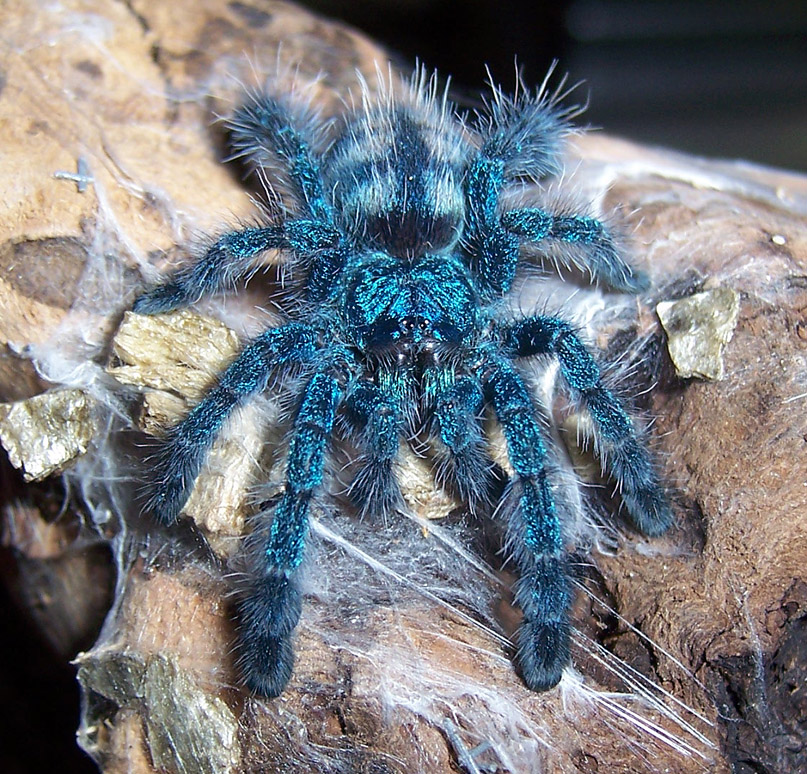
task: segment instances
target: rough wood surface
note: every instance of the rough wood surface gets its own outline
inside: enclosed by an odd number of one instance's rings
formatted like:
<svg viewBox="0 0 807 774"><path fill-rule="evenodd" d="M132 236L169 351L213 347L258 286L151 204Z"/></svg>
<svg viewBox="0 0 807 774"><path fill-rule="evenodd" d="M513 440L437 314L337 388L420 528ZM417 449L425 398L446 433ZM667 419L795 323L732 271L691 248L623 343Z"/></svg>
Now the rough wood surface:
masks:
<svg viewBox="0 0 807 774"><path fill-rule="evenodd" d="M629 382L650 390L642 398L675 504L678 526L669 536L651 543L625 538L619 551L595 554L574 614L579 633L574 658L583 686L570 677L560 689L541 696L526 691L509 665L508 647L493 634L429 598L397 591L363 606L361 563L324 542L316 561L328 582L315 582L297 641L298 664L290 689L280 700L262 703L239 690L232 661L227 572L194 532L150 530L139 517L132 486L99 532L117 549L118 598L96 645L77 659L87 702L81 740L105 772L204 771L451 772L479 742L495 741L475 762L501 772L797 771L807 751L807 581L807 419L807 178L745 165L702 161L595 135L577 140L581 183L593 202L621 210L632 234L636 261L651 272L655 289L634 306L634 324L605 326L598 342L615 357L628 350L637 363ZM255 215L247 190L232 170L221 164L221 135L212 120L280 59L314 81L324 111L337 111L360 70L370 76L383 53L356 33L283 3L201 0L164 3L70 0L46 11L15 0L5 5L0 90L3 197L0 251L0 400L19 401L54 385L81 389L98 400L98 414L123 440L97 438L89 457L69 474L91 499L99 495L105 460L120 454L121 476L146 476L137 446L114 417L134 412L133 403L105 374L109 342L138 286L185 256L197 238ZM670 360L654 304L725 287L739 296L738 322L722 353L723 380L680 379ZM25 506L5 504L5 542L35 561L50 561L75 543L29 538L49 532L33 499ZM269 318L233 305L213 307L243 335ZM394 535L429 553L435 545L426 528L417 537ZM485 575L462 581L487 587L491 601L502 593ZM94 574L86 572L87 600L96 600ZM511 609L502 601L499 619L505 632ZM260 282L246 297L262 303ZM49 544L47 557L30 548ZM618 675L622 662L637 673ZM627 721L633 711L646 728Z"/></svg>

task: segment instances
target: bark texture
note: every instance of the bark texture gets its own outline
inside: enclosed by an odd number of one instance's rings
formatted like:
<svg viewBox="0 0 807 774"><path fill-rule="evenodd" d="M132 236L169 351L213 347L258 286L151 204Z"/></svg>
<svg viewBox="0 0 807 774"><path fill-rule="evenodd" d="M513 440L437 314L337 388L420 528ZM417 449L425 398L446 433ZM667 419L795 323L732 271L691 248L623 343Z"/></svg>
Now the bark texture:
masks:
<svg viewBox="0 0 807 774"><path fill-rule="evenodd" d="M244 503L227 500L230 521L210 512L210 492L196 499L205 521L158 531L138 515L137 482L148 474L137 423L140 398L106 370L116 329L139 287L188 255L200 238L256 216L247 188L222 160L222 135L212 118L230 111L242 89L279 68L315 85L316 100L326 114L337 112L362 71L370 80L385 54L357 33L282 2L203 0L154 3L68 0L48 12L14 0L5 6L0 76L3 200L0 245L0 400L13 404L52 389L79 389L93 403L94 441L65 474L73 493L66 515L42 506L47 483L16 489L4 504L4 544L27 570L7 579L63 654L84 641L108 603L106 567L118 572L113 604L95 644L76 658L85 699L79 740L106 772L449 772L457 770L511 772L796 772L807 753L807 419L807 178L748 165L700 160L596 135L579 137L574 150L582 194L604 211L619 210L630 233L635 263L652 274L654 289L637 302L613 299L620 314L605 317L596 341L611 358L634 362L623 387L654 420L650 432L675 504L677 526L668 536L649 542L624 533L619 549L586 557L575 613L575 670L557 690L539 696L526 690L510 666L506 640L514 616L496 574L474 566L458 568L428 527L359 525L336 537L328 531L341 521L323 517L304 619L297 638L295 675L284 697L268 703L246 695L237 685L227 584L229 542L244 526ZM255 282L239 301L209 306L242 336L272 321L271 313L244 311L266 302L267 283ZM708 379L678 375L667 342L679 336L710 344ZM664 331L655 304L692 297L697 315L682 307ZM156 401L155 416L183 410L172 382L173 400ZM467 521L455 513L445 520L464 540ZM499 599L497 615L482 620L477 609ZM478 596L451 597L457 582ZM399 576L380 583L381 567L396 569ZM248 448L250 465L259 457L260 442ZM412 555L413 576L400 570ZM117 355L113 368L132 366Z"/></svg>

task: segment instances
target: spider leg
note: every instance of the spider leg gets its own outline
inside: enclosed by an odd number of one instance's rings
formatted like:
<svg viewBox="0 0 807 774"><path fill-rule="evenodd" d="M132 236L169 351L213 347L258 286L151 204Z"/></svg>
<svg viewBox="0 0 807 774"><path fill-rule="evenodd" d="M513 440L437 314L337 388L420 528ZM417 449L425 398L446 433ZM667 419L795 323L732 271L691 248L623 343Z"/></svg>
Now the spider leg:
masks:
<svg viewBox="0 0 807 774"><path fill-rule="evenodd" d="M560 523L545 469L546 452L532 402L522 378L509 360L498 355L489 354L483 367L482 378L486 393L506 437L509 459L515 472L514 488L518 499L510 518L508 536L521 576L515 590L515 600L525 615L518 633L518 662L525 682L532 690L543 691L556 685L569 661L569 631L568 610L571 599L570 583L564 549Z"/></svg>
<svg viewBox="0 0 807 774"><path fill-rule="evenodd" d="M466 226L463 242L470 269L476 277L481 294L489 298L506 293L512 285L519 257L520 238L502 226L500 219L500 195L504 186L525 178L540 179L560 172L560 155L564 138L571 130L567 119L576 113L576 108L562 108L558 104L564 82L554 94L546 92L546 82L533 94L524 89L512 99L494 85L492 98L477 117L476 128L480 136L480 147L468 166L466 178Z"/></svg>
<svg viewBox="0 0 807 774"><path fill-rule="evenodd" d="M589 273L593 281L602 281L616 290L633 293L645 290L650 286L648 277L622 259L606 226L601 222L591 217L578 215L556 215L539 208L525 208L508 211L501 216L502 226L523 244L543 242L552 248L553 258L567 268L573 267Z"/></svg>
<svg viewBox="0 0 807 774"><path fill-rule="evenodd" d="M274 698L283 691L291 675L294 659L290 636L300 617L302 597L296 573L303 558L308 526L308 513L313 494L322 482L325 455L341 393L337 377L319 369L306 384L294 424L287 464L285 489L276 506L268 535L260 531L251 542L258 548L254 567L241 591L242 595L238 606L240 667L247 686L261 695Z"/></svg>
<svg viewBox="0 0 807 774"><path fill-rule="evenodd" d="M273 249L289 250L310 262L306 285L309 298L316 301L326 298L332 291L346 259L346 252L341 233L333 224L332 208L324 192L318 155L312 148L318 143L317 133L323 129L303 108L295 109L266 94L252 96L229 120L230 142L235 158L244 157L253 168L262 172L271 171L273 179L278 180L288 188L300 217L276 226L247 228L223 235L210 246L200 260L175 274L167 283L152 289L135 300L134 311L143 314L159 313L198 301L201 297L230 287L254 268L256 258L265 251Z"/></svg>
<svg viewBox="0 0 807 774"><path fill-rule="evenodd" d="M223 373L217 383L180 423L170 430L163 446L156 459L154 490L147 507L164 525L175 521L186 501L193 483L200 471L204 459L218 432L233 410L252 396L266 389L271 374L277 366L305 362L314 356L316 332L313 328L299 324L290 324L283 327L269 330L255 338Z"/></svg>
<svg viewBox="0 0 807 774"><path fill-rule="evenodd" d="M332 204L323 187L321 154L316 150L329 144L327 128L305 102L263 93L251 95L228 121L233 158L244 158L252 168L260 171L266 180L270 179L285 187L293 200L294 209L302 216L303 232L291 237L287 246L309 258L309 269L305 284L305 294L310 301L318 302L333 296L338 278L346 262L348 250L334 224Z"/></svg>
<svg viewBox="0 0 807 774"><path fill-rule="evenodd" d="M540 90L534 95L525 93L511 100L494 88L494 99L488 106L487 116L480 116L481 146L469 165L466 177L467 222L464 237L464 249L471 269L477 279L482 295L490 298L506 293L514 281L521 244L545 241L550 244L556 261L568 267L573 265L588 272L594 280L605 282L616 290L638 292L647 289L648 281L645 275L632 267L621 258L606 227L598 219L582 216L557 216L537 208L518 209L500 214L500 195L505 186L525 178L540 179L558 172L562 140L570 132L566 119L575 112L575 108L563 109L556 104L557 95L551 96Z"/></svg>
<svg viewBox="0 0 807 774"><path fill-rule="evenodd" d="M505 328L505 346L514 356L551 355L558 359L563 376L573 395L583 401L595 424L598 449L604 470L619 482L623 502L634 525L646 535L655 536L667 530L672 522L672 512L658 482L653 463L648 451L639 439L629 416L612 393L603 386L597 364L569 324L558 318L547 316L533 316Z"/></svg>
<svg viewBox="0 0 807 774"><path fill-rule="evenodd" d="M568 267L573 265L588 272L594 280L600 280L617 290L636 293L648 288L649 281L646 275L633 267L621 258L607 229L599 220L584 216L557 216L538 208L518 209L499 214L499 194L505 182L505 163L502 159L488 158L480 154L470 167L467 180L468 222L465 249L470 258L470 267L476 276L483 294L489 297L504 294L511 288L519 259L520 246L543 241L552 247L557 261Z"/></svg>
<svg viewBox="0 0 807 774"><path fill-rule="evenodd" d="M134 302L133 311L140 314L154 314L167 311L196 302L204 296L230 287L240 278L248 274L257 256L269 249L289 249L301 254L321 254L324 260L336 258L339 271L344 260L340 247L341 235L337 229L319 221L297 220L278 226L249 228L226 234L213 243L199 261L177 272L168 282L142 294Z"/></svg>
<svg viewBox="0 0 807 774"><path fill-rule="evenodd" d="M487 500L490 488L492 463L486 451L486 442L478 416L483 406L482 388L477 379L464 375L436 395L435 414L440 439L449 453L448 463L451 475L450 479L462 498L472 505Z"/></svg>
<svg viewBox="0 0 807 774"><path fill-rule="evenodd" d="M298 206L312 219L327 223L332 223L332 208L324 194L319 154L314 151L315 146L327 144L327 140L321 137L325 128L306 105L280 99L266 93L255 93L228 120L233 158L244 158L253 169L269 172L272 180L278 180L289 188Z"/></svg>
<svg viewBox="0 0 807 774"><path fill-rule="evenodd" d="M510 232L501 225L499 214L499 196L505 181L505 161L501 158L486 155L483 148L470 164L466 179L466 195L467 207L466 226L463 243L469 267L475 278L481 295L487 299L502 295L510 289L515 275L519 254L520 241L518 236Z"/></svg>
<svg viewBox="0 0 807 774"><path fill-rule="evenodd" d="M365 453L362 465L350 489L351 498L363 515L384 517L403 507L403 500L393 467L398 452L402 421L395 399L377 386L369 382L358 382L346 399L347 419L352 427L357 444Z"/></svg>
<svg viewBox="0 0 807 774"><path fill-rule="evenodd" d="M569 119L581 111L577 106L562 106L558 103L562 97L566 79L562 78L555 93L551 93L546 90L553 66L540 88L532 92L525 87L518 73L516 94L512 97L504 93L500 88L493 86L492 99L486 100L486 109L477 114L477 130L481 136L481 155L491 159L500 159L504 164L503 172L508 182L527 177L537 180L561 172L561 153L564 140L571 130Z"/></svg>

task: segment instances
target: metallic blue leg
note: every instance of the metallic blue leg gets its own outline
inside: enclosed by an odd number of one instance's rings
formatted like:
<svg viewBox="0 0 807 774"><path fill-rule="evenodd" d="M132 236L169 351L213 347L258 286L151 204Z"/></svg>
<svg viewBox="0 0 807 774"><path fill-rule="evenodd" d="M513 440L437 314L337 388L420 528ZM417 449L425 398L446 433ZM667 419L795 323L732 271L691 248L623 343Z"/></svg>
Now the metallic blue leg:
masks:
<svg viewBox="0 0 807 774"><path fill-rule="evenodd" d="M247 275L253 266L255 258L266 250L275 249L289 249L301 254L323 251L341 253L337 250L341 234L334 228L318 221L288 221L282 226L259 228L250 228L228 234L218 239L198 262L177 272L168 283L154 288L140 296L134 302L133 311L140 314L154 314L167 311L196 302L204 296L229 288L240 278Z"/></svg>
<svg viewBox="0 0 807 774"><path fill-rule="evenodd" d="M249 272L255 258L264 251L285 246L282 226L267 228L251 228L227 234L216 241L198 262L179 271L166 283L150 290L138 297L133 304L133 312L149 315L169 311L195 302L204 296L230 287L235 281Z"/></svg>
<svg viewBox="0 0 807 774"><path fill-rule="evenodd" d="M154 314L171 310L197 301L204 296L230 287L254 268L256 258L265 251L273 249L290 250L307 264L306 292L310 300L320 301L332 294L346 260L346 251L340 232L333 225L332 208L324 193L318 156L311 150L314 128L305 116L295 112L268 95L257 95L240 108L229 122L234 158L246 157L254 168L273 171L282 188L284 182L294 200L294 206L304 217L276 226L249 228L221 236L198 262L178 272L168 283L152 289L136 299L133 308L139 314Z"/></svg>
<svg viewBox="0 0 807 774"><path fill-rule="evenodd" d="M510 98L494 87L494 93L484 112L480 114L477 128L481 136L481 147L469 166L466 177L467 218L464 242L470 268L476 278L482 295L488 299L505 293L511 288L519 258L520 239L500 222L500 192L504 186L520 179L539 179L558 173L561 143L568 132L567 116L575 110L559 108L552 97L540 91L532 93L525 90L514 98Z"/></svg>
<svg viewBox="0 0 807 774"><path fill-rule="evenodd" d="M593 281L602 281L616 290L634 293L646 290L649 286L649 280L645 274L632 267L621 258L607 229L599 220L585 216L559 216L537 208L526 208L506 212L501 219L503 227L518 238L521 244L544 242L553 248L553 258L566 268L575 267L590 274Z"/></svg>
<svg viewBox="0 0 807 774"><path fill-rule="evenodd" d="M371 382L359 382L346 399L347 415L357 445L363 453L360 470L350 489L351 498L363 516L384 518L403 507L403 500L398 483L394 474L393 465L398 452L400 435L402 430L400 414L395 400Z"/></svg>
<svg viewBox="0 0 807 774"><path fill-rule="evenodd" d="M165 525L175 521L186 501L191 487L214 440L226 420L234 410L251 396L265 390L270 376L277 367L305 362L314 356L316 333L312 328L299 324L292 324L262 333L248 344L233 363L223 372L218 382L184 420L170 430L156 459L154 492L148 503L148 509Z"/></svg>
<svg viewBox="0 0 807 774"><path fill-rule="evenodd" d="M313 219L327 223L332 223L332 210L324 194L320 169L320 159L311 147L317 143L317 129L322 132L322 124L315 123L304 107L286 103L268 94L257 94L251 96L245 104L237 110L228 122L233 158L244 158L254 167L271 173L272 179L287 185L297 204Z"/></svg>
<svg viewBox="0 0 807 774"><path fill-rule="evenodd" d="M560 523L544 467L546 454L534 408L522 378L509 360L497 355L489 355L482 374L486 394L503 429L508 447L508 455L516 475L513 485L518 499L510 518L508 537L521 576L515 590L515 600L525 615L518 633L518 661L525 683L535 691L547 690L557 684L569 659L569 631L568 612L571 594Z"/></svg>
<svg viewBox="0 0 807 774"><path fill-rule="evenodd" d="M561 170L560 163L563 140L569 131L568 118L578 110L574 107L560 107L555 98L541 89L531 93L520 83L519 93L512 98L495 88L493 98L487 105L487 116L482 116L481 132L482 136L481 155L491 159L497 159L503 162L506 182L511 183L519 179L530 178L535 180L558 174Z"/></svg>
<svg viewBox="0 0 807 774"><path fill-rule="evenodd" d="M436 396L435 415L440 439L449 453L447 463L450 481L462 498L472 505L487 501L491 482L492 463L486 451L486 442L479 418L483 407L482 388L478 381L470 377L461 377L448 387L440 391Z"/></svg>
<svg viewBox="0 0 807 774"><path fill-rule="evenodd" d="M311 238L311 234L299 235L286 246L296 250L308 260L308 272L305 284L305 294L310 301L319 302L332 297L337 287L337 281L347 259L347 249L333 230L333 209L330 199L325 194L321 174L321 160L314 148L328 143L320 137L324 125L314 120L307 107L266 94L252 95L228 122L234 158L244 158L254 167L268 174L284 196L288 194L293 201L295 210L304 215L310 233L316 225L325 234L332 233L333 245L322 244L327 240Z"/></svg>
<svg viewBox="0 0 807 774"><path fill-rule="evenodd" d="M500 159L487 157L479 154L469 167L466 182L467 210L466 228L463 241L469 266L477 282L480 293L487 299L503 295L510 289L514 278L519 257L520 239L501 225L499 217L499 195L505 180L505 162Z"/></svg>
<svg viewBox="0 0 807 774"><path fill-rule="evenodd" d="M632 521L642 533L652 536L659 535L668 529L672 522L672 512L658 482L651 457L638 438L630 418L614 395L602 385L598 365L567 322L548 316L534 316L521 321L504 330L505 346L513 356L551 355L558 358L563 376L574 396L584 402L595 424L597 444L603 467L619 483L623 502Z"/></svg>
<svg viewBox="0 0 807 774"><path fill-rule="evenodd" d="M241 598L238 606L239 628L239 664L247 686L261 695L274 698L283 691L291 675L294 659L290 636L300 617L301 595L296 572L302 562L308 527L308 512L313 495L322 482L325 456L341 394L338 380L325 370L319 370L310 380L305 388L295 421L287 465L285 489L276 507L268 534L258 531L250 542L255 553L251 574L241 589Z"/></svg>
<svg viewBox="0 0 807 774"><path fill-rule="evenodd" d="M479 156L470 167L467 180L468 204L468 223L465 244L471 270L476 277L483 295L494 296L503 294L510 290L514 279L522 245L542 242L552 249L553 259L568 268L573 266L590 274L594 281L602 281L616 290L635 293L649 288L649 278L621 258L607 229L599 220L584 216L557 216L539 208L524 208L499 214L499 193L505 181L505 165L503 161Z"/></svg>
<svg viewBox="0 0 807 774"><path fill-rule="evenodd" d="M487 120L482 119L482 147L469 166L466 178L467 224L464 240L470 268L476 277L483 295L489 297L506 293L512 285L519 258L519 249L523 244L545 241L552 249L554 259L562 265L587 271L595 281L602 281L618 291L636 292L647 289L649 283L645 275L633 268L621 258L605 226L595 219L583 216L558 216L537 208L518 209L500 214L500 194L504 186L524 178L540 179L559 172L560 145L568 129L566 119L575 109L562 110L547 95L525 93L511 100L496 90L489 106Z"/></svg>

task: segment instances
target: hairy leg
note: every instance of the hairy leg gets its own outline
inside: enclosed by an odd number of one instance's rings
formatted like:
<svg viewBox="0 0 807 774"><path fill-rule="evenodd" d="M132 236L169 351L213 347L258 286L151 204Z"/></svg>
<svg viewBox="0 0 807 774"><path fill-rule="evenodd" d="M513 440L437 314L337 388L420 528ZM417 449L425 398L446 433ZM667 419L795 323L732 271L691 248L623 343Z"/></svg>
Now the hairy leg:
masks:
<svg viewBox="0 0 807 774"><path fill-rule="evenodd" d="M398 451L402 424L398 407L392 396L370 382L359 382L346 398L347 416L354 439L363 455L360 469L350 489L351 498L363 515L384 518L403 507L403 500L393 467Z"/></svg>
<svg viewBox="0 0 807 774"><path fill-rule="evenodd" d="M265 93L257 93L250 96L228 121L233 158L243 158L253 169L271 173L271 178L286 186L295 206L305 212L307 216L325 223L332 223L332 210L324 194L321 173L321 161L314 147L327 143L320 137L326 129L304 103L297 103Z"/></svg>
<svg viewBox="0 0 807 774"><path fill-rule="evenodd" d="M541 242L550 248L555 261L567 267L574 266L589 273L594 281L602 281L617 290L636 292L647 289L647 278L621 258L606 227L594 218L577 215L555 215L537 208L518 209L501 214L500 194L506 186L525 179L539 180L560 172L563 141L570 130L567 119L577 112L576 107L562 108L558 103L560 93L548 94L545 90L546 82L536 94L525 91L511 99L494 87L493 98L478 118L477 129L481 137L480 148L469 164L466 176L467 225L464 240L466 259L477 280L482 295L489 298L506 293L513 284L521 245Z"/></svg>
<svg viewBox="0 0 807 774"><path fill-rule="evenodd" d="M167 311L196 302L204 296L229 288L239 279L247 275L253 267L256 257L270 249L292 250L299 255L316 254L318 260L337 264L337 275L344 262L339 244L341 237L337 229L317 221L291 221L279 226L250 228L226 234L213 243L197 262L179 271L166 283L156 287L138 297L132 308L136 313L149 315Z"/></svg>
<svg viewBox="0 0 807 774"><path fill-rule="evenodd" d="M295 251L308 267L304 293L310 301L319 302L332 296L347 258L347 247L335 227L331 197L326 195L321 175L322 161L318 149L329 145L327 123L323 124L305 101L286 94L279 96L263 93L257 93L250 96L228 121L233 158L242 158L254 169L280 187L280 192L290 209L302 215L296 233L288 235L287 243L280 246ZM293 221L286 224L287 228L294 228Z"/></svg>
<svg viewBox="0 0 807 774"><path fill-rule="evenodd" d="M290 637L299 620L301 609L301 593L298 580L298 569L303 558L308 526L308 514L312 497L322 481L325 456L341 394L337 379L323 369L314 374L305 386L294 425L287 465L285 488L273 511L269 530L258 530L250 541L252 568L241 589L238 607L239 631L239 666L248 688L264 696L275 697L282 692L291 676L294 658Z"/></svg>
<svg viewBox="0 0 807 774"><path fill-rule="evenodd" d="M466 199L467 221L464 239L466 258L484 297L491 298L507 292L513 281L519 257L520 239L504 228L500 220L500 193L505 186L525 178L540 179L559 173L562 144L569 131L568 118L576 112L576 108L563 108L558 105L559 93L551 94L546 91L546 82L536 92L530 92L519 82L519 94L511 98L495 87L485 109L477 115L476 128L481 140L479 149L469 164L466 176Z"/></svg>
<svg viewBox="0 0 807 774"><path fill-rule="evenodd" d="M574 266L579 270L589 273L593 281L602 281L615 290L634 293L646 290L649 286L648 277L623 260L616 248L612 238L604 224L592 217L576 215L557 215L538 208L524 208L505 212L501 218L502 226L511 234L517 237L522 245L542 243L552 248L554 260L568 268Z"/></svg>
<svg viewBox="0 0 807 774"><path fill-rule="evenodd" d="M525 615L518 633L518 661L522 675L529 688L538 691L546 690L557 684L569 659L569 633L568 610L571 598L570 584L565 556L560 522L545 470L545 450L534 407L522 379L511 362L501 355L488 353L482 376L486 394L502 427L507 442L509 458L515 472L512 510L510 514L508 541L519 569L520 578L515 589L515 599Z"/></svg>
<svg viewBox="0 0 807 774"><path fill-rule="evenodd" d="M253 169L270 173L285 187L291 200L287 205L302 216L276 226L247 228L223 235L212 244L197 262L179 271L166 283L150 290L135 300L134 311L143 314L156 314L195 302L206 295L227 289L253 269L259 254L272 249L289 250L309 263L309 297L316 301L326 297L344 264L345 254L340 232L333 225L332 209L324 192L318 154L312 149L322 128L304 107L288 105L267 94L252 95L228 121L233 158L245 158Z"/></svg>
<svg viewBox="0 0 807 774"><path fill-rule="evenodd" d="M170 430L156 458L152 492L147 507L164 525L175 521L186 501L193 483L211 446L222 426L233 411L250 397L264 390L274 369L281 365L306 362L314 356L316 333L312 328L298 324L292 324L262 333L245 347L236 359L222 374L217 383L180 423Z"/></svg>
<svg viewBox="0 0 807 774"><path fill-rule="evenodd" d="M598 366L569 324L558 318L547 316L535 316L523 320L505 329L504 334L506 348L513 356L550 355L558 359L562 374L574 397L583 402L594 421L598 451L604 470L616 479L620 486L623 502L632 521L642 533L652 536L659 535L668 529L672 522L672 512L658 481L651 457L638 436L630 418L616 397L603 386Z"/></svg>
<svg viewBox="0 0 807 774"><path fill-rule="evenodd" d="M463 499L474 505L487 500L490 488L492 463L486 451L486 444L479 417L483 404L482 386L476 379L464 375L436 395L435 416L440 439L449 453L447 464L450 471L450 481Z"/></svg>
<svg viewBox="0 0 807 774"><path fill-rule="evenodd" d="M519 257L519 238L505 229L500 223L499 212L499 196L505 181L505 162L500 158L487 156L480 152L470 165L466 181L467 223L463 241L469 267L484 298L491 299L506 293L512 285Z"/></svg>

